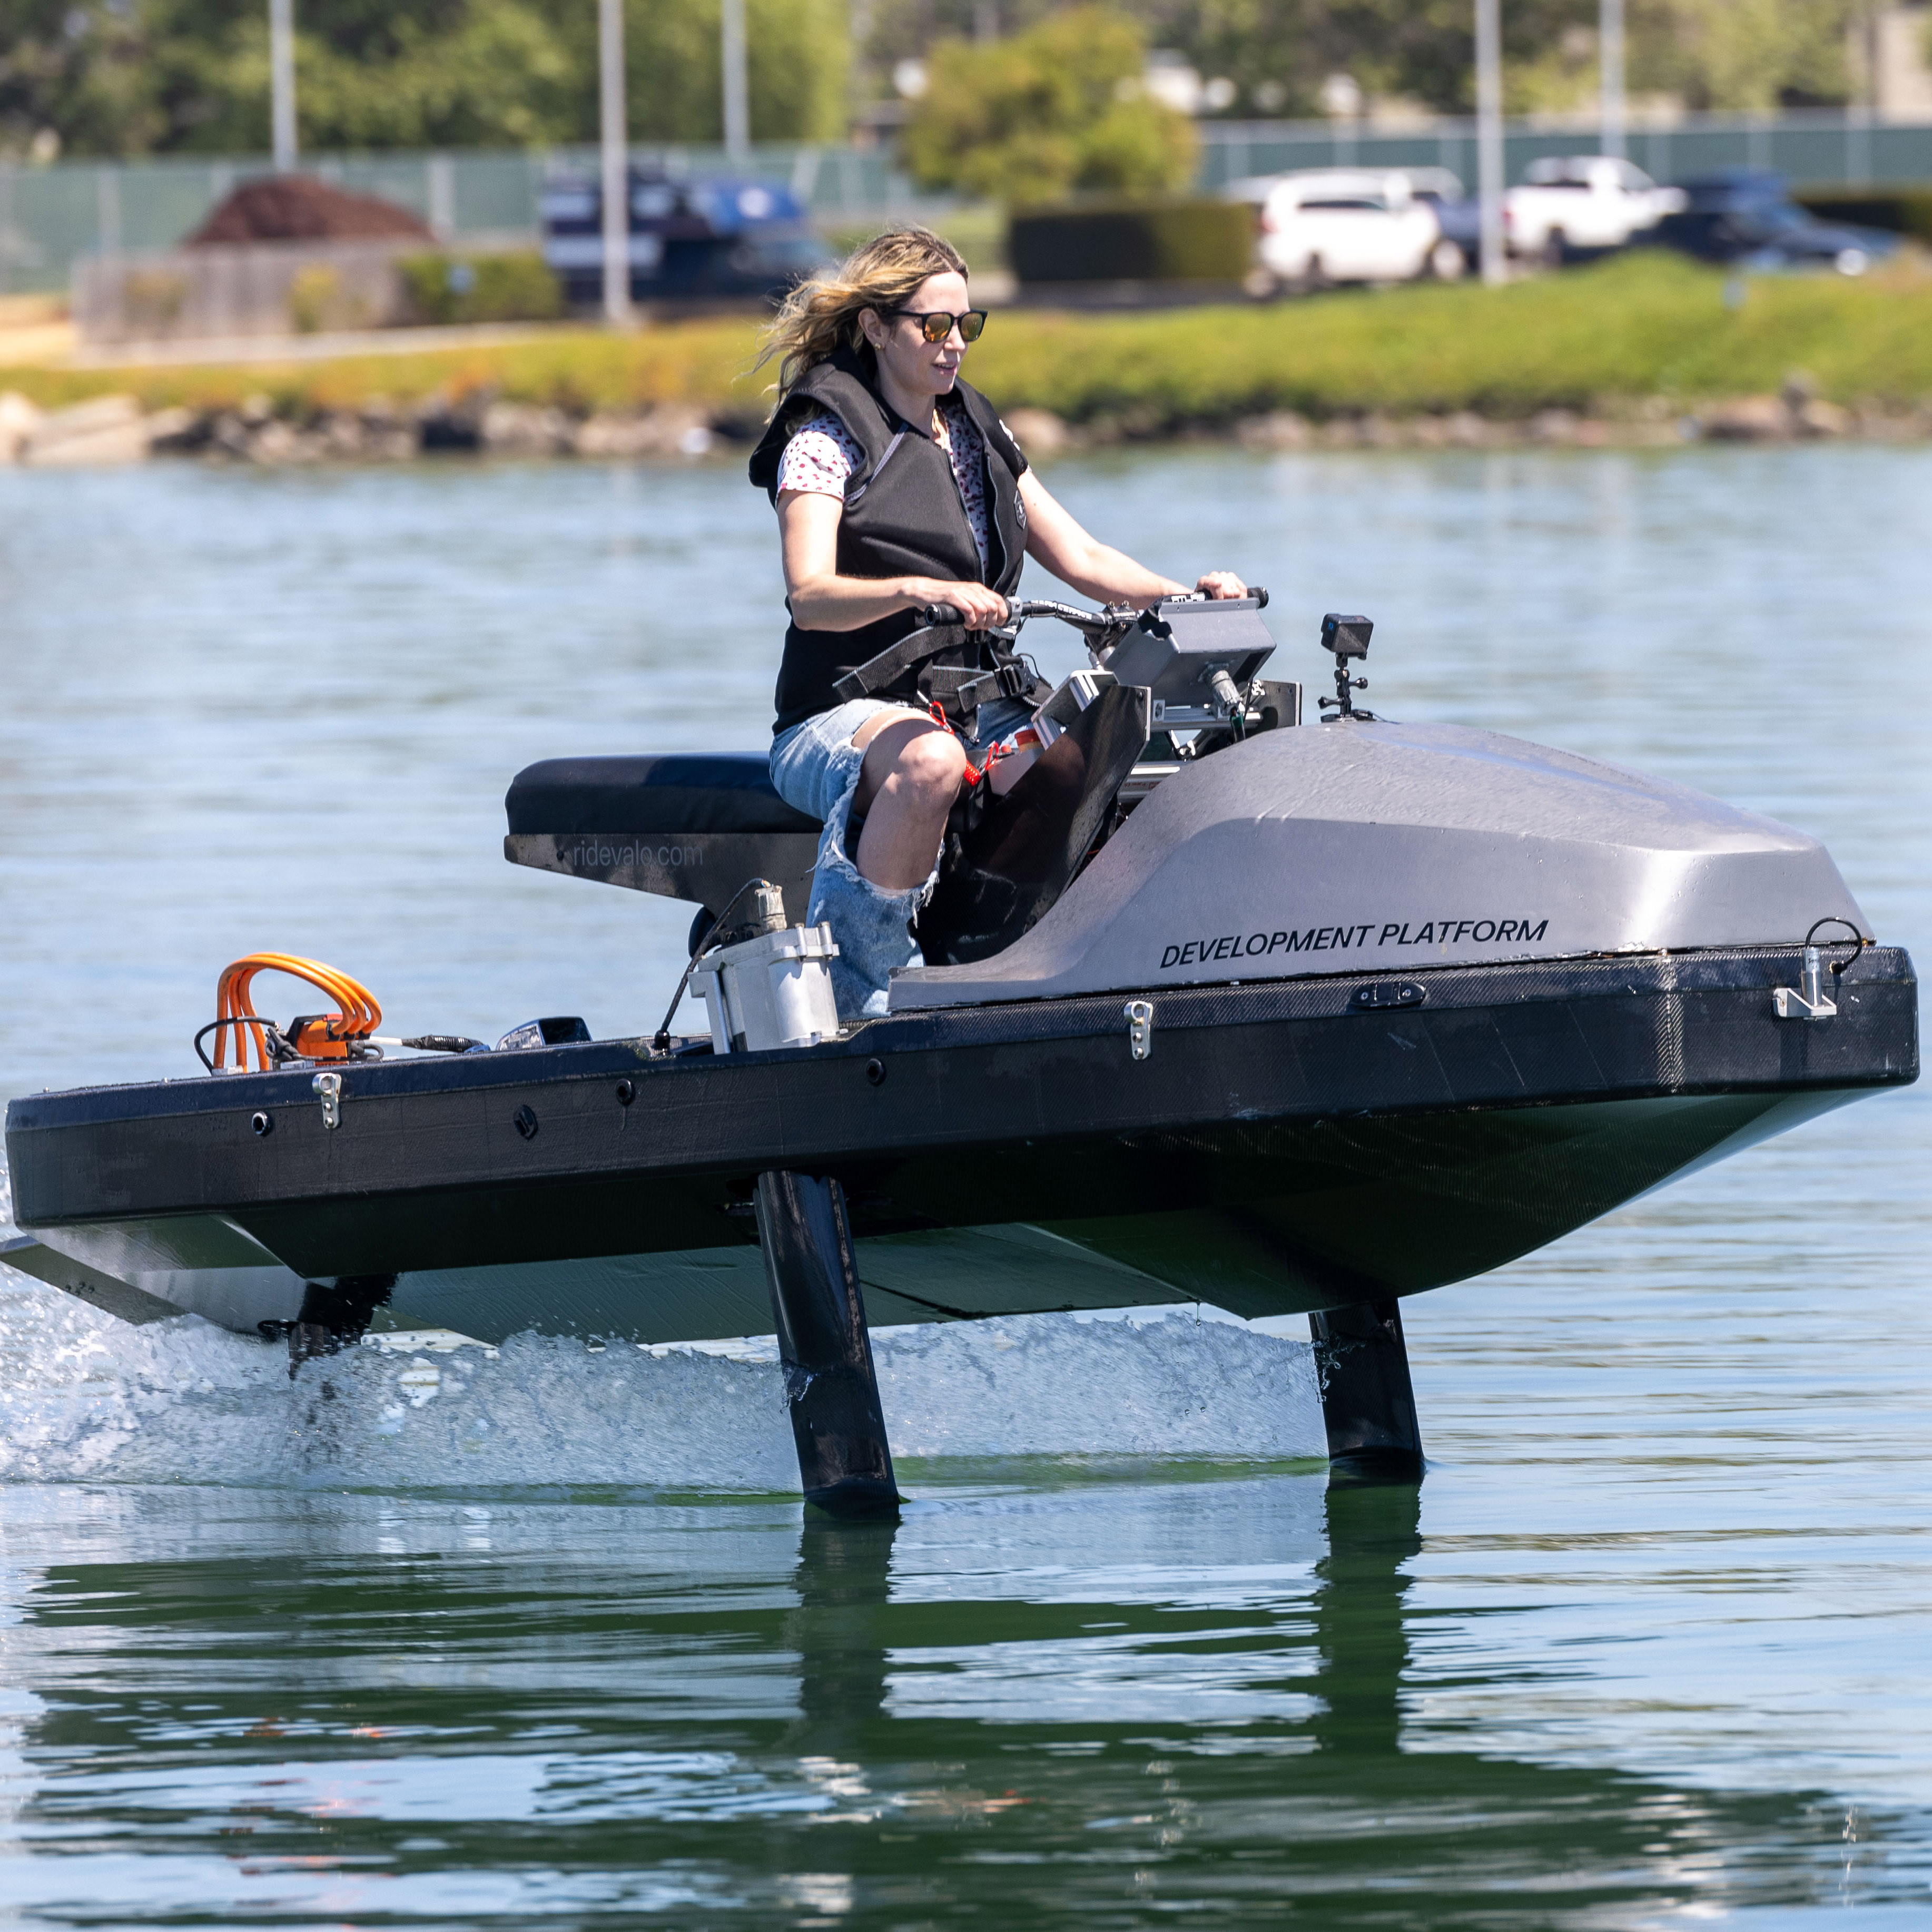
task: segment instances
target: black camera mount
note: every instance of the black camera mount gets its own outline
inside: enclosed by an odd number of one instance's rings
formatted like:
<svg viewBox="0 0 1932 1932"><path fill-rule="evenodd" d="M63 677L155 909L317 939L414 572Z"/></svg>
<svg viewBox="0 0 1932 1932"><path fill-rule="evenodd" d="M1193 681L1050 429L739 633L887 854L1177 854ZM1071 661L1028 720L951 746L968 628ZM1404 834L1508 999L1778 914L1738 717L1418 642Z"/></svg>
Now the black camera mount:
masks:
<svg viewBox="0 0 1932 1932"><path fill-rule="evenodd" d="M1324 710L1334 706L1336 718L1356 718L1372 722L1374 713L1354 707L1352 692L1368 688L1366 677L1350 677L1348 667L1351 658L1366 658L1373 628L1372 621L1366 616L1330 612L1323 616L1320 642L1335 656L1336 696L1320 698L1318 703Z"/></svg>

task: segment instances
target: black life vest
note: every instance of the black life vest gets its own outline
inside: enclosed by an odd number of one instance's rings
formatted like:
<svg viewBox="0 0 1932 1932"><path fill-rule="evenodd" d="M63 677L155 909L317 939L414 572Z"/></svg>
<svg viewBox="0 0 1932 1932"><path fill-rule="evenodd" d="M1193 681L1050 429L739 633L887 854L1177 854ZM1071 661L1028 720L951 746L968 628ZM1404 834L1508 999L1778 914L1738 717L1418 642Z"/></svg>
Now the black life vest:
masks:
<svg viewBox="0 0 1932 1932"><path fill-rule="evenodd" d="M874 579L913 574L982 583L1010 598L1023 568L1026 523L1017 484L1028 464L985 397L962 380L952 392L980 436L985 454L990 548L982 566L946 452L928 436L905 424L881 398L856 354L844 352L807 372L785 396L749 461L749 478L776 501L781 454L801 418L822 409L836 415L863 454L846 484L836 564L840 574ZM920 628L919 614L908 610L850 632L813 631L790 623L776 689L776 733L838 704L837 681ZM1004 641L958 632L944 646L872 693L923 708L931 697L946 700L966 675L996 670L1013 659Z"/></svg>

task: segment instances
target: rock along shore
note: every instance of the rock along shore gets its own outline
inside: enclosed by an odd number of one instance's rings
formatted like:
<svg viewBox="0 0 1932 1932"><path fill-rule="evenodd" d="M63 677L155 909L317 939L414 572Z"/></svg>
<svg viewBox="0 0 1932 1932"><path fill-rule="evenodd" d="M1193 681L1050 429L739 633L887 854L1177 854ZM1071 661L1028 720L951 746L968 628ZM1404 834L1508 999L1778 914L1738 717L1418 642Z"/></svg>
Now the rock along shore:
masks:
<svg viewBox="0 0 1932 1932"><path fill-rule="evenodd" d="M173 407L146 413L133 395L104 395L62 410L44 411L16 392L0 392L0 464L39 467L112 466L165 457L268 466L398 461L440 454L535 458L697 460L740 447L756 433L756 422L696 404L659 404L640 410L576 412L477 394L395 404L376 398L356 407L286 415L262 394L236 408ZM1019 442L1039 461L1094 448L1160 441L1232 441L1250 451L1666 446L1694 440L1768 443L1850 438L1894 442L1932 438L1932 406L1873 404L1853 409L1819 398L1796 376L1778 393L1691 404L1658 397L1598 415L1548 408L1521 420L1485 417L1471 411L1406 415L1341 412L1320 420L1280 411L1213 422L1102 419L1075 424L1042 409L1014 409L1006 419Z"/></svg>

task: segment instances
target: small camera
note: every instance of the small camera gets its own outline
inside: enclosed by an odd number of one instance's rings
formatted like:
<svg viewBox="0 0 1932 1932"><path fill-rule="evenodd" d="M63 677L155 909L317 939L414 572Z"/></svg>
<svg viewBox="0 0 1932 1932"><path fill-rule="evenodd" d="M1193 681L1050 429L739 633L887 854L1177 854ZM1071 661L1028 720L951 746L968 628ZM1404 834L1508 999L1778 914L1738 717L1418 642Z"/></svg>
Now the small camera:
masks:
<svg viewBox="0 0 1932 1932"><path fill-rule="evenodd" d="M1322 620L1321 644L1338 658L1366 658L1373 629L1372 620L1364 616L1330 613Z"/></svg>
<svg viewBox="0 0 1932 1932"><path fill-rule="evenodd" d="M1334 710L1335 718L1328 722L1357 718L1373 722L1373 714L1356 710L1352 703L1352 692L1366 688L1366 678L1350 676L1347 667L1350 659L1366 658L1374 626L1367 616L1330 612L1324 615L1320 642L1334 656L1336 696L1321 698L1319 703L1324 710Z"/></svg>

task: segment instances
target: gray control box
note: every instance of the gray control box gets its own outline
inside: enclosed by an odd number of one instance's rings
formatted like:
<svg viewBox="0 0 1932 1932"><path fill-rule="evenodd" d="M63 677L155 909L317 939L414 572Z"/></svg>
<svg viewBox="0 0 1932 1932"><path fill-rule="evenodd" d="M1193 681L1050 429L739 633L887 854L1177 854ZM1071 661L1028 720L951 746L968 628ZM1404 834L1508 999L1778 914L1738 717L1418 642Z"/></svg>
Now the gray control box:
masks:
<svg viewBox="0 0 1932 1932"><path fill-rule="evenodd" d="M1104 667L1121 684L1145 686L1150 690L1155 728L1204 727L1226 722L1244 692L1276 646L1262 618L1257 598L1212 601L1166 600L1148 611L1105 657Z"/></svg>

